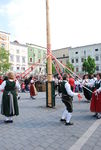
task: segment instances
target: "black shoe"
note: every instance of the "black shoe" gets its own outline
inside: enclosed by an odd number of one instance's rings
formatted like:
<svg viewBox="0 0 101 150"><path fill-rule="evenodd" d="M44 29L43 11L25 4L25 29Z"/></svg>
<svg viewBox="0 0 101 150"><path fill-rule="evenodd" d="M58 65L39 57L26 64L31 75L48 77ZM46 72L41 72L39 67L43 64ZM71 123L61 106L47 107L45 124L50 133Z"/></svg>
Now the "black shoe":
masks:
<svg viewBox="0 0 101 150"><path fill-rule="evenodd" d="M3 122L8 123L13 123L13 120L6 120Z"/></svg>
<svg viewBox="0 0 101 150"><path fill-rule="evenodd" d="M36 99L35 98L31 96L32 99Z"/></svg>
<svg viewBox="0 0 101 150"><path fill-rule="evenodd" d="M97 119L101 119L101 116L99 115L98 114Z"/></svg>
<svg viewBox="0 0 101 150"><path fill-rule="evenodd" d="M64 119L60 119L61 122L66 122L66 120Z"/></svg>
<svg viewBox="0 0 101 150"><path fill-rule="evenodd" d="M13 120L9 120L9 123L13 123Z"/></svg>
<svg viewBox="0 0 101 150"><path fill-rule="evenodd" d="M66 121L65 125L68 126L73 125L73 123L71 122L67 123Z"/></svg>
<svg viewBox="0 0 101 150"><path fill-rule="evenodd" d="M9 120L4 120L4 123L9 123Z"/></svg>
<svg viewBox="0 0 101 150"><path fill-rule="evenodd" d="M97 113L93 115L93 117L97 117L98 114Z"/></svg>
<svg viewBox="0 0 101 150"><path fill-rule="evenodd" d="M18 101L20 98L20 96L18 96Z"/></svg>

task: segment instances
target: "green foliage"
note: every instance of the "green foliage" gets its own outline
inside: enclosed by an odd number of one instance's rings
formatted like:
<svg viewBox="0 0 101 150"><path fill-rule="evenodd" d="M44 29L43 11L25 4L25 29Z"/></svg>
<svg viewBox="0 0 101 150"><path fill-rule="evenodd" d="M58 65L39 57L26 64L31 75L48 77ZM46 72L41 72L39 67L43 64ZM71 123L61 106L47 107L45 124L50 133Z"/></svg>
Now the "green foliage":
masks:
<svg viewBox="0 0 101 150"><path fill-rule="evenodd" d="M89 56L87 57L89 58L85 59L85 61L83 63L83 70L89 74L94 74L95 72L96 67L95 60Z"/></svg>
<svg viewBox="0 0 101 150"><path fill-rule="evenodd" d="M68 67L71 71L67 70L69 69L65 69L65 72L69 74L70 73L72 73L70 72L75 70L74 69L73 63L72 65L69 61L68 61L66 65Z"/></svg>
<svg viewBox="0 0 101 150"><path fill-rule="evenodd" d="M52 74L55 74L56 72L56 70L54 64L52 62Z"/></svg>
<svg viewBox="0 0 101 150"><path fill-rule="evenodd" d="M11 65L9 62L9 52L4 49L5 48L0 47L0 74L2 74L6 73L9 69Z"/></svg>
<svg viewBox="0 0 101 150"><path fill-rule="evenodd" d="M52 62L52 74L55 74L56 72L56 70L54 64ZM46 65L46 74L48 71L47 62Z"/></svg>

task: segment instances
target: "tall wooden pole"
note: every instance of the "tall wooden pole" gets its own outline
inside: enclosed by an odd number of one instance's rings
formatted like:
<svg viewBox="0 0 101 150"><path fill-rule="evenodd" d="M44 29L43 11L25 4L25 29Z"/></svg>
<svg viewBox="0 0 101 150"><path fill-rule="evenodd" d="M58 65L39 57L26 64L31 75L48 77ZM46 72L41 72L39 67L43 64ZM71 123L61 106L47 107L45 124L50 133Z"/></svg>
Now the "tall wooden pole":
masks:
<svg viewBox="0 0 101 150"><path fill-rule="evenodd" d="M52 107L52 89L51 85L52 87L51 81L52 83L52 59L50 55L47 59L47 68L48 82L48 90L47 88L48 92L47 90L48 94L48 107ZM50 33L50 29L49 14L49 0L46 0L46 24L47 30L46 28L47 32L47 54L48 56L51 52L51 46Z"/></svg>

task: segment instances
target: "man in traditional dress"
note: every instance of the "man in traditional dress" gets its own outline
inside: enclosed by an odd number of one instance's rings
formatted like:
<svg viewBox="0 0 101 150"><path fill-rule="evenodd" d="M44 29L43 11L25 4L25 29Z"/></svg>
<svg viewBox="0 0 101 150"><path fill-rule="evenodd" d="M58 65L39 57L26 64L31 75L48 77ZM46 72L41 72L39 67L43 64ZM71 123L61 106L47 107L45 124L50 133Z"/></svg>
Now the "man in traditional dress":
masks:
<svg viewBox="0 0 101 150"><path fill-rule="evenodd" d="M66 74L64 74L63 77L63 81L61 86L62 88L61 87L62 91L62 101L65 105L66 107L62 115L62 117L60 121L65 122L65 125L73 125L72 121L71 123L70 121L72 116L73 108L72 102L73 100L73 96L77 95L76 96L80 95L81 94L72 92L71 87L69 83L69 76Z"/></svg>

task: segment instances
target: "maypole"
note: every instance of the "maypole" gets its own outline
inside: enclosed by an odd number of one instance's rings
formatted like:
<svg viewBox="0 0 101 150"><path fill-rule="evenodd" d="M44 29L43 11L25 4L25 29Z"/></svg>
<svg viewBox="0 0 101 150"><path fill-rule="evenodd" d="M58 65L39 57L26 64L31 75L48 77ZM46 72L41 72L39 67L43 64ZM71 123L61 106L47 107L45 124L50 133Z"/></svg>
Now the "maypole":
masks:
<svg viewBox="0 0 101 150"><path fill-rule="evenodd" d="M51 92L53 92L53 88L52 75L52 58L50 54L51 54L51 47L50 32L50 24L49 20L50 22L49 17L49 0L46 0L46 25L47 29L46 27L47 32L46 30L47 38L47 54L49 57L47 59L47 79L48 77L46 92L46 106L49 107L53 107L54 106L53 101L54 97L51 95L56 95Z"/></svg>

